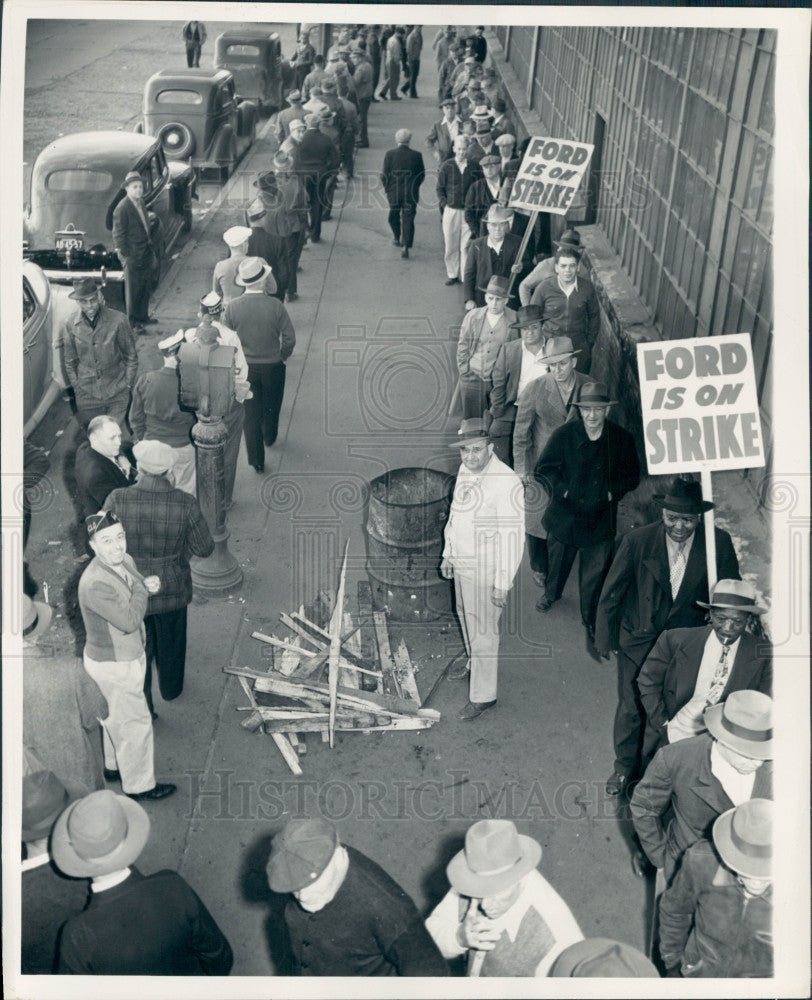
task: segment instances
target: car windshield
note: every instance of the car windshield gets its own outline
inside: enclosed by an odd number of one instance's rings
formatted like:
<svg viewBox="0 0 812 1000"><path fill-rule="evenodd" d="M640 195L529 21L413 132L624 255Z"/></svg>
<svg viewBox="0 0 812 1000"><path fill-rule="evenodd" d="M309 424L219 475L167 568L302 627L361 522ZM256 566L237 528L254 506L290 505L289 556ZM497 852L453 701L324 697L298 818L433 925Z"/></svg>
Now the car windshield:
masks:
<svg viewBox="0 0 812 1000"><path fill-rule="evenodd" d="M111 185L113 180L112 175L106 171L79 169L53 170L48 176L46 184L48 189L58 191L78 191L99 192L106 191Z"/></svg>
<svg viewBox="0 0 812 1000"><path fill-rule="evenodd" d="M201 104L203 99L199 92L191 90L162 90L156 96L157 103L180 104L190 105L195 104Z"/></svg>
<svg viewBox="0 0 812 1000"><path fill-rule="evenodd" d="M261 52L259 46L244 44L233 44L228 46L226 51L228 56L242 56L246 57L259 58Z"/></svg>

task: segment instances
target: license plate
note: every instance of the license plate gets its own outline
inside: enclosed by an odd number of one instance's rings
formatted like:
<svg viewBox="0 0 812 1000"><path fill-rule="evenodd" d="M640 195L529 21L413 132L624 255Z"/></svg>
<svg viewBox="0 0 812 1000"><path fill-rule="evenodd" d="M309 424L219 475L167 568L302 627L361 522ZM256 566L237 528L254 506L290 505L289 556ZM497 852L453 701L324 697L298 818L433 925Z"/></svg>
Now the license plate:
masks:
<svg viewBox="0 0 812 1000"><path fill-rule="evenodd" d="M55 249L65 251L80 251L84 249L85 244L84 233L76 232L70 233L55 234Z"/></svg>

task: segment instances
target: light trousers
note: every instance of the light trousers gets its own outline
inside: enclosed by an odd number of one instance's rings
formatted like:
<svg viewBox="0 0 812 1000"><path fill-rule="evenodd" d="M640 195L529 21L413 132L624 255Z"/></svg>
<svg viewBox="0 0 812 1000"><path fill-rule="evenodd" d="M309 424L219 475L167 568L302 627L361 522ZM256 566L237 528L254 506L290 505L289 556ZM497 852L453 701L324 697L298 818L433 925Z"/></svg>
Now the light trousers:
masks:
<svg viewBox="0 0 812 1000"><path fill-rule="evenodd" d="M444 261L448 278L462 278L464 271L468 247L471 240L470 230L464 220L464 209L452 208L446 204L442 214L442 228L445 248Z"/></svg>
<svg viewBox="0 0 812 1000"><path fill-rule="evenodd" d="M184 446L172 448L174 459L173 465L167 476L170 482L174 487L196 497L196 452L193 443Z"/></svg>
<svg viewBox="0 0 812 1000"><path fill-rule="evenodd" d="M104 764L106 768L120 771L122 790L127 794L148 791L155 786L153 730L151 717L143 691L147 657L143 653L136 659L117 661L96 661L83 654L84 669L97 684L108 704L108 717L101 721L103 733Z"/></svg>
<svg viewBox="0 0 812 1000"><path fill-rule="evenodd" d="M492 585L482 586L480 580L455 573L454 580L457 611L470 664L469 701L478 703L489 702L497 699L497 681L499 640L499 625L503 609L494 605L491 599Z"/></svg>

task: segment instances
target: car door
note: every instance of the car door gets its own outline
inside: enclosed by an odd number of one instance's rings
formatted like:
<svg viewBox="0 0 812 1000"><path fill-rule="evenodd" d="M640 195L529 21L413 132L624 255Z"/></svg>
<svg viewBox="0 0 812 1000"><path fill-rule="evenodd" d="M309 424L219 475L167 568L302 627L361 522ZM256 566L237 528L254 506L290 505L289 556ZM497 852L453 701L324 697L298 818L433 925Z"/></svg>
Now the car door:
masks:
<svg viewBox="0 0 812 1000"><path fill-rule="evenodd" d="M47 281L43 281L36 289L24 274L23 277L23 340L24 412L23 419L26 423L33 413L51 379L51 358L50 291Z"/></svg>

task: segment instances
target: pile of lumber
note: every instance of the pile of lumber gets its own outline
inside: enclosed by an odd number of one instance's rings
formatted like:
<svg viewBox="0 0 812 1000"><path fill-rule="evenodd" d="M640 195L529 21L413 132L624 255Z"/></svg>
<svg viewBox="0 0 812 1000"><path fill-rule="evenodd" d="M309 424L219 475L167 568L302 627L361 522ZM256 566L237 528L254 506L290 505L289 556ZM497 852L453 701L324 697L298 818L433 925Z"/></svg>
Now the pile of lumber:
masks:
<svg viewBox="0 0 812 1000"><path fill-rule="evenodd" d="M385 614L372 611L369 584L364 581L358 584L359 610L357 622L344 606L346 551L339 588L332 607L328 630L306 617L303 606L298 612L280 615L281 635L254 631L251 636L271 649L271 667L265 671L242 667L224 667L224 672L237 675L249 701L241 726L252 732L261 731L271 735L293 774L302 774L298 759L306 752L305 733L319 733L323 741L334 745L334 731L370 732L423 729L433 725L441 716L436 710L423 708L407 647L401 638L395 652L391 651Z"/></svg>

